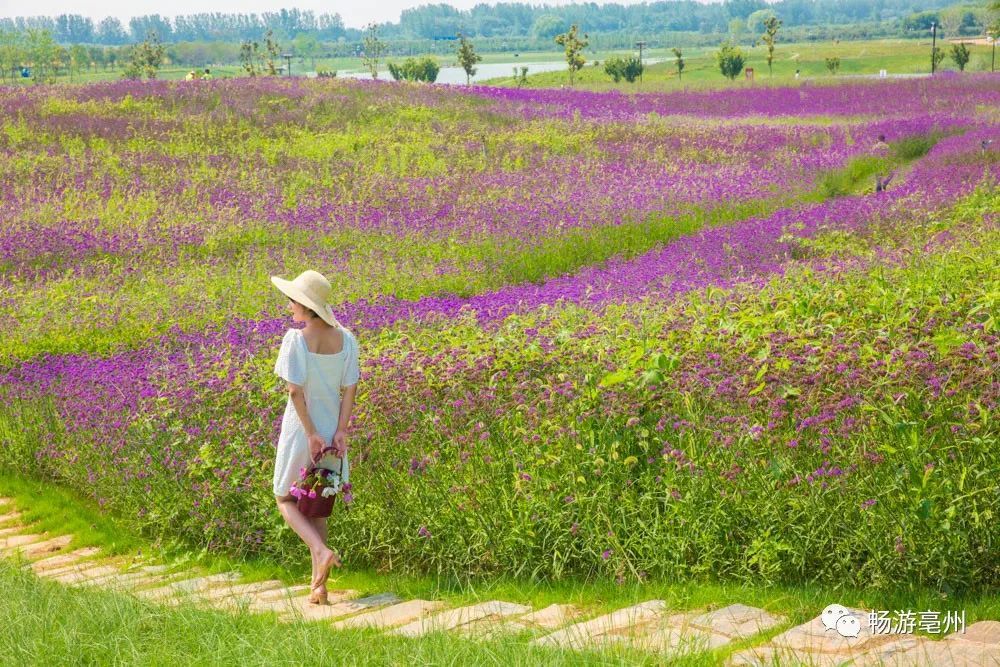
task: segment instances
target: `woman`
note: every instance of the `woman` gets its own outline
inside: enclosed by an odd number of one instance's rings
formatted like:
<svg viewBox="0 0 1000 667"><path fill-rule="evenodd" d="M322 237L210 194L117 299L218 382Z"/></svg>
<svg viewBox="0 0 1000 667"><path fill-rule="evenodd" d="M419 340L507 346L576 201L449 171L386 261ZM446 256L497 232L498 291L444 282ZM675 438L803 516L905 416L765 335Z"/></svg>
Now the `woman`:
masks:
<svg viewBox="0 0 1000 667"><path fill-rule="evenodd" d="M305 517L298 509L295 498L289 493L291 484L299 478L301 469L320 459L322 450L332 444L338 459L334 465L335 470L343 463L342 482L347 483L348 477L346 432L354 405L359 374L359 355L357 342L353 334L338 323L326 301L332 291L329 281L320 273L308 269L291 281L272 276L273 284L289 298L289 307L293 321L306 324L302 329L291 328L284 335L274 372L287 382L288 398L282 422L276 457L273 488L279 510L287 523L309 547L312 558L312 575L310 603L327 604L326 582L331 567L343 565L337 554L326 545L327 533L326 519Z"/></svg>

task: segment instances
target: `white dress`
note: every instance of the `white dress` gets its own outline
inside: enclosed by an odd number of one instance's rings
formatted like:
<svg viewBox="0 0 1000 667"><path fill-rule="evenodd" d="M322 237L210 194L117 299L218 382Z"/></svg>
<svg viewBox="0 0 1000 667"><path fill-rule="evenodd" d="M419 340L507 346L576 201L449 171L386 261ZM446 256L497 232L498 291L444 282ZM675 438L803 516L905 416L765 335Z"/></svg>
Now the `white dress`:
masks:
<svg viewBox="0 0 1000 667"><path fill-rule="evenodd" d="M300 329L289 329L283 337L274 372L284 380L303 387L308 413L321 437L330 444L338 426L340 407L340 390L356 384L359 379L359 355L357 341L350 331L342 327L343 349L335 354L318 354L309 351ZM277 448L273 481L273 493L277 496L287 496L292 483L300 478L300 470L310 465L311 459L305 431L289 394L283 417ZM345 455L342 482L348 482L348 467ZM340 471L340 460L332 457L333 469Z"/></svg>

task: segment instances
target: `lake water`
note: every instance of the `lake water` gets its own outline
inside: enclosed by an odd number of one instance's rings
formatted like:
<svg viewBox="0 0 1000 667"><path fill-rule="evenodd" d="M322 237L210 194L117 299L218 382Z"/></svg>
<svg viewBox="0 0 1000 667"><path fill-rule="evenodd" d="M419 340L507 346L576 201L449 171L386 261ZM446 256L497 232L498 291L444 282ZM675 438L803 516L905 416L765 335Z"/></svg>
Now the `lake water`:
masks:
<svg viewBox="0 0 1000 667"><path fill-rule="evenodd" d="M528 67L528 74L567 70L567 65L565 61L551 61L547 62L517 62L485 64L481 63L477 65L477 74L471 78L475 82L500 77L513 77L513 69L517 66L519 73L521 67ZM465 84L467 79L462 67L446 66L440 68L436 83L451 84ZM366 71L338 71L337 77L354 78L370 78L370 73ZM386 70L378 72L378 78L382 80L391 80L391 74ZM644 65L649 65L659 62L663 59L653 59L643 58ZM594 67L589 62L587 67Z"/></svg>

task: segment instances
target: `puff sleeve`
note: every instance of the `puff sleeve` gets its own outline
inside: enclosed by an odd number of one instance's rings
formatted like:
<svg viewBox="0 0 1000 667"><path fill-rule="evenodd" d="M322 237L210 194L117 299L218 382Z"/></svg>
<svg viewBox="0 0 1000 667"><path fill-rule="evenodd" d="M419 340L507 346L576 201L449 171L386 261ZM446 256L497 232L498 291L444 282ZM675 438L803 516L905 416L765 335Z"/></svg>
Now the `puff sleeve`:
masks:
<svg viewBox="0 0 1000 667"><path fill-rule="evenodd" d="M347 356L341 386L346 388L355 385L359 380L359 349L357 341L353 334L348 332L345 343L350 345Z"/></svg>
<svg viewBox="0 0 1000 667"><path fill-rule="evenodd" d="M296 329L289 329L284 335L276 362L274 372L287 382L300 386L305 384L307 375L306 368L307 360L305 347L301 338L301 333Z"/></svg>

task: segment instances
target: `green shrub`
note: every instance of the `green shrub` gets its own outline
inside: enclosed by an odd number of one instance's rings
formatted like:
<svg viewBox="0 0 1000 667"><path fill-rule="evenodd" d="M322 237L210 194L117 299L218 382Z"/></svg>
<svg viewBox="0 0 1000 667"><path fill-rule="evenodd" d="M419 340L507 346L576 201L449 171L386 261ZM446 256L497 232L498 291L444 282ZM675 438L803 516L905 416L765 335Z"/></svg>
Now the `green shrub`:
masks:
<svg viewBox="0 0 1000 667"><path fill-rule="evenodd" d="M440 67L436 60L430 57L424 57L419 59L411 58L407 58L402 64L388 63L388 68L392 77L397 80L432 82L436 81Z"/></svg>

